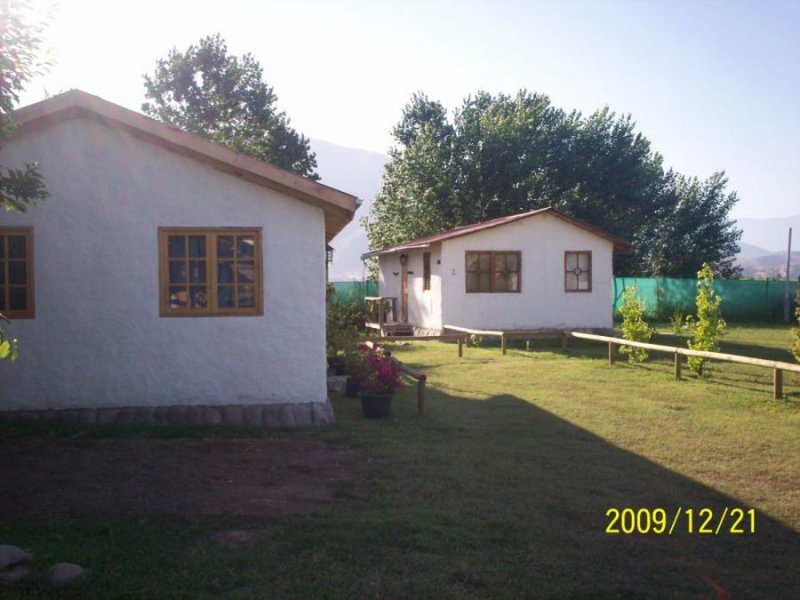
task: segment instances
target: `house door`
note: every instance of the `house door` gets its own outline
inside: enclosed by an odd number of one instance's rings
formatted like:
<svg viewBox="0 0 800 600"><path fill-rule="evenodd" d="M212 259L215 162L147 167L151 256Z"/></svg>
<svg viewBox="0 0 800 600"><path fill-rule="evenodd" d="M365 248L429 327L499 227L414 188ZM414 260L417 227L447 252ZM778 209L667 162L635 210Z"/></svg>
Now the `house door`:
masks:
<svg viewBox="0 0 800 600"><path fill-rule="evenodd" d="M405 253L400 255L401 273L401 323L408 323L408 257Z"/></svg>

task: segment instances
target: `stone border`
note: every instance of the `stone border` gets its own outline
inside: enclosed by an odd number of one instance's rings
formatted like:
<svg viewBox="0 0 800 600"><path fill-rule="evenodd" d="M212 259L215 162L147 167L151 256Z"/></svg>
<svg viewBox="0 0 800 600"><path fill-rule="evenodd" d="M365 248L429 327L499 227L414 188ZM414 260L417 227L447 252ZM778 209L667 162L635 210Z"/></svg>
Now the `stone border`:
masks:
<svg viewBox="0 0 800 600"><path fill-rule="evenodd" d="M56 410L22 410L0 411L0 418L17 418L38 421L89 424L134 424L195 425L204 424L275 428L300 427L329 424L336 421L330 401L323 402L266 404L255 405L179 406L97 408L79 408Z"/></svg>

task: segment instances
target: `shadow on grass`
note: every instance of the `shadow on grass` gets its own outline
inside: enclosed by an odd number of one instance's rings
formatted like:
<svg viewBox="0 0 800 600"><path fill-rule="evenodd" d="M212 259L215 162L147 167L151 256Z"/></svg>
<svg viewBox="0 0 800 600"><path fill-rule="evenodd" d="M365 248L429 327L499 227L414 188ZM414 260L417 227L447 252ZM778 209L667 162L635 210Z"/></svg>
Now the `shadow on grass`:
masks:
<svg viewBox="0 0 800 600"><path fill-rule="evenodd" d="M753 523L748 512L736 528L730 509L751 510L743 502L612 444L592 433L513 395L497 395L485 401L472 401L433 391L429 395L429 414L417 422L410 412L411 400L404 400L389 423L362 423L351 405L337 404L337 410L355 423L367 445L393 456L388 493L392 509L426 514L432 523L446 514L448 526L437 523L437 531L452 544L435 544L417 551L439 553L436 572L419 575L453 582L458 570L469 575L471 591L502 597L657 597L728 598L787 598L800 588L800 572L796 567L800 546L799 533L756 509ZM609 509L664 509L666 516L665 533L608 533ZM390 544L408 542L401 531ZM695 511L690 527L686 509ZM704 509L711 509L711 518L705 523ZM448 584L437 591L448 597ZM646 514L640 514L642 526L647 522ZM662 435L670 435L667 422ZM673 534L667 533L675 520Z"/></svg>

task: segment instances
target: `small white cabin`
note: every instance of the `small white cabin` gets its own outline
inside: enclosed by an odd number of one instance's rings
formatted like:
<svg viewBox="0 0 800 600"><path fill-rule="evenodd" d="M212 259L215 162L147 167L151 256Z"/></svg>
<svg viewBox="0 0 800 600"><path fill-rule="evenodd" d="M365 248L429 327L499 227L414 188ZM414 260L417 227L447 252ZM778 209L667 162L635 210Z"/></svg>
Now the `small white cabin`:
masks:
<svg viewBox="0 0 800 600"><path fill-rule="evenodd" d="M1 144L0 164L11 168L38 161L50 197L22 213L0 213L0 311L12 320L3 329L20 342L17 362L0 361L0 413L91 422L197 422L289 426L332 421L326 386L325 313L326 245L353 217L356 198L85 93L73 90L16 111L14 136Z"/></svg>
<svg viewBox="0 0 800 600"><path fill-rule="evenodd" d="M613 288L613 252L630 250L629 243L550 207L461 227L366 254L362 258L377 257L379 261L379 294L396 307L383 333L413 331L418 334L435 334L451 327L503 331L612 330Z"/></svg>

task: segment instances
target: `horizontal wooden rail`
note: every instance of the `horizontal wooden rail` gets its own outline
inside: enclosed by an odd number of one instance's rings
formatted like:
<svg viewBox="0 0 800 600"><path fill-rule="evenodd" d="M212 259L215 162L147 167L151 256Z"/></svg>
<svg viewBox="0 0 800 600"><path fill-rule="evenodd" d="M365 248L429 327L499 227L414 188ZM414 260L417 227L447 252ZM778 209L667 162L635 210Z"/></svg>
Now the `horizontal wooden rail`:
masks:
<svg viewBox="0 0 800 600"><path fill-rule="evenodd" d="M459 358L463 357L463 347L466 342L466 335L460 334L447 334L435 336L371 336L367 338L367 341L380 343L381 342L418 341L457 341Z"/></svg>
<svg viewBox="0 0 800 600"><path fill-rule="evenodd" d="M578 332L568 332L571 337L609 343L609 364L613 364L614 360L613 356L617 346L628 346L675 354L675 378L680 379L681 375L681 356L691 356L768 368L773 368L773 397L779 400L782 396L782 371L787 371L800 373L800 364L794 364L785 362L762 359L724 353L695 350L686 348L632 341L614 337Z"/></svg>
<svg viewBox="0 0 800 600"><path fill-rule="evenodd" d="M484 336L495 336L501 338L501 347L503 356L507 353L507 344L508 338L506 332L502 331L473 329L458 326L444 325L443 329L448 330L446 329L462 332L467 334ZM470 341L467 339L467 345L471 345Z"/></svg>

